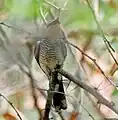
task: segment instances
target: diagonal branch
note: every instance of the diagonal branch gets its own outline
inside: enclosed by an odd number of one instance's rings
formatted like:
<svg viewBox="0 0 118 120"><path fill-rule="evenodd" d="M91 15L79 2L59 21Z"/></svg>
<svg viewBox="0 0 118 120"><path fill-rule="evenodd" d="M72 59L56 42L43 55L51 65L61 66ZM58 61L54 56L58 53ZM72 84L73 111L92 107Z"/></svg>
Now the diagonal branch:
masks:
<svg viewBox="0 0 118 120"><path fill-rule="evenodd" d="M32 72L30 68L28 66L28 71L26 71L20 63L18 65L21 71L25 73L29 78L30 80L32 93L35 105L36 108L39 115L40 115L40 119L39 120L43 119L42 118L42 115L41 110L38 105L37 102L37 97L38 97L35 90L35 82L34 84L35 80L35 79ZM43 95L45 94L41 91L41 92Z"/></svg>
<svg viewBox="0 0 118 120"><path fill-rule="evenodd" d="M117 89L116 85L109 79L101 68L96 61L97 60L91 57L85 53L77 46L73 44L66 40L66 42L81 52L81 54L85 56L91 60L93 62L103 75L109 82L111 84Z"/></svg>
<svg viewBox="0 0 118 120"><path fill-rule="evenodd" d="M5 96L0 93L0 97L1 95L9 104L14 110L19 118L21 120L23 120L17 110L14 106Z"/></svg>
<svg viewBox="0 0 118 120"><path fill-rule="evenodd" d="M93 95L98 101L98 102L103 104L112 110L117 114L118 114L118 109L116 109L116 107L113 102L111 102L106 99L100 94L96 91L98 90L92 88L85 83L81 81L69 73L62 69L57 71L59 72L59 73L63 75L63 76L67 78L71 81L78 85L78 86L82 88L86 91Z"/></svg>
<svg viewBox="0 0 118 120"><path fill-rule="evenodd" d="M105 36L103 31L100 26L100 25L97 20L93 9L92 8L89 2L89 0L86 0L87 3L93 15L95 21L100 32L102 38L105 44L107 49L114 61L117 65L118 67L118 63L112 52L113 50L114 53L115 51L111 45L110 43ZM112 50L112 51L111 51L111 50Z"/></svg>
<svg viewBox="0 0 118 120"><path fill-rule="evenodd" d="M0 22L0 25L6 26L6 27L14 29L28 34L29 35L31 35L31 33L19 28L17 28L13 26L11 26L3 22Z"/></svg>
<svg viewBox="0 0 118 120"><path fill-rule="evenodd" d="M92 119L92 120L96 120L95 119L90 113L84 106L83 103L82 105L80 100L79 102L82 107L88 114Z"/></svg>

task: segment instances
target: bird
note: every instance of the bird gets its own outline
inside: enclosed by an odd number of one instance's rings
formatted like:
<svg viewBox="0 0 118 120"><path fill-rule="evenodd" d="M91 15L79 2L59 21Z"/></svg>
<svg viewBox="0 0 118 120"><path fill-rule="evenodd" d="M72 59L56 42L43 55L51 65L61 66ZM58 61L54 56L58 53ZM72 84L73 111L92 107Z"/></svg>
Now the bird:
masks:
<svg viewBox="0 0 118 120"><path fill-rule="evenodd" d="M54 107L57 112L61 110L62 108L63 110L67 109L67 103L65 95L63 83L62 76L63 75L59 74L57 70L63 68L64 62L66 58L67 54L67 50L66 45L64 40L65 38L65 36L60 26L60 22L59 19L55 19L49 23L48 24L45 29L45 34L41 40L36 43L34 53L35 58L38 64L44 73L45 73L49 80L49 88L52 81L54 85L54 91L55 91L52 96L52 103Z"/></svg>

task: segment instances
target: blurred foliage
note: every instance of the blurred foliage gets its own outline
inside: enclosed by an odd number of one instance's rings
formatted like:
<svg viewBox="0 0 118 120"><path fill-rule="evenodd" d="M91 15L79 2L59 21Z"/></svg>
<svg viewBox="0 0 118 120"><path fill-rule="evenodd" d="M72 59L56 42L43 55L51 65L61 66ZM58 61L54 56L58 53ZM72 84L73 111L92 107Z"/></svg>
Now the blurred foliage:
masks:
<svg viewBox="0 0 118 120"><path fill-rule="evenodd" d="M90 10L87 5L82 2L80 2L76 0L69 0L66 2L68 2L66 6L67 11L62 11L62 23L63 23L67 26L69 26L77 29L79 25L79 28L84 28L92 30L92 29L96 28L94 24L93 24L94 22L91 11ZM0 11L7 11L10 15L12 12L12 17L13 15L15 19L16 16L27 18L25 19L34 19L39 17L40 19L40 11L39 9L40 7L45 11L49 13L49 7L52 7L49 5L43 4L46 3L42 0L21 0L19 5L19 0L4 0L4 6ZM116 8L112 7L107 3L102 0L100 0L100 12L104 15L102 15L103 17L101 22L106 23L106 24L109 23L110 18L114 19L113 18L117 10ZM66 0L64 1L60 0L60 2L58 1L53 2L58 4L56 6L63 7L58 5L60 5L66 1ZM66 17L63 16L63 14L65 15L66 13ZM52 2L51 0L50 2Z"/></svg>
<svg viewBox="0 0 118 120"><path fill-rule="evenodd" d="M31 43L25 43L24 37L25 32L20 32L15 29L11 29L4 26L2 26L8 36L10 40L11 44L3 39L7 44L11 52L6 52L2 46L0 41L0 66L1 78L2 82L0 84L1 92L5 91L6 95L9 96L15 93L15 97L11 96L13 98L17 101L12 100L19 109L28 120L37 118L38 114L35 109L31 91L27 88L24 88L27 86L29 78L22 72L19 72L19 68L16 65L19 61L24 64L29 60L29 64L31 64L32 57L31 54ZM110 56L103 42L103 40L100 34L94 19L92 13L85 0L49 0L49 2L54 4L59 8L65 8L61 11L60 20L64 27L67 32L69 39L72 42L76 44L83 49L83 51L87 53L96 58L97 61L101 67L110 77L109 72L113 67L114 62ZM51 5L46 3L45 0L0 0L0 21L8 23L18 29L22 28L30 32L36 31L37 24L39 25L42 19L40 10L41 8L44 15L46 15L47 20L50 20L52 14L57 17L57 10ZM98 9L97 10L96 16L100 16L97 19L101 26L107 39L111 42L111 45L115 48L116 52L114 54L117 59L118 57L118 37L117 39L118 31L118 0L93 0L89 0L94 10ZM84 77L88 77L90 84L98 86L101 79L105 79L103 77L96 68L89 60L85 58L78 52L74 49L71 50L73 51L69 51L67 63L67 67L68 71L74 73L79 65L74 63L80 63L84 66L87 73ZM81 116L81 113L77 112L82 109L78 103L80 96L80 92L78 89L72 90L75 86L72 84L67 91L69 95L71 94L75 97L76 101L72 100L68 98L70 103L69 106L69 110L62 113L70 120L74 120L77 116ZM104 87L106 91L102 91L104 96L109 98L111 101L111 96L115 102L118 103L118 91L113 89L110 85L105 81L103 85L100 89ZM47 82L44 75L34 63L33 62L34 67L33 71L38 79L37 86L46 87ZM84 96L84 104L94 117L99 119L103 116L95 110L98 108L92 106L90 101L95 102L91 100L88 97ZM44 108L43 104L45 101L39 93L40 102L38 99L38 101L42 111L43 107ZM83 118L91 119L84 109L82 112L82 120L86 120ZM11 114L5 113L4 116L0 116L0 120L8 120L3 117L13 117ZM18 99L17 95L20 90L23 93L19 96L24 99ZM117 74L111 79L115 79L115 82L118 82L118 76ZM78 78L78 74L83 74L79 71L75 74ZM10 54L14 54L14 59L12 59ZM60 117L54 113L55 118ZM5 110L1 111L0 109L0 113L3 114ZM0 40L5 37L1 35ZM6 107L7 106L4 102L2 108L4 108L4 103ZM75 57L70 53L75 53ZM99 1L97 6L93 6L98 2ZM13 61L15 58L18 62ZM3 86L7 88L3 90ZM15 92L11 92L15 88ZM22 103L21 107L18 103ZM111 114L107 113L107 115L113 115ZM20 86L22 83L23 88ZM32 21L36 21L33 24ZM14 116L16 115L11 112ZM20 87L22 88L19 90ZM67 83L64 84L67 85Z"/></svg>
<svg viewBox="0 0 118 120"><path fill-rule="evenodd" d="M66 10L61 12L62 16L62 18L61 16L62 23L63 23L67 26L78 29L78 27L79 25L79 28L83 28L92 30L97 27L95 27L94 22L91 11L90 10L87 5L88 4L84 4L84 2L79 2L79 0L63 0L65 1L59 0L61 1L56 1L53 3L58 5L56 6L62 7L62 4L66 2L68 2L67 3L66 7L67 11ZM27 19L33 19L40 18L40 12L39 8L41 7L43 11L47 12L48 13L50 12L49 8L51 7L50 5L46 5L44 1L42 0L21 0L19 5L19 0L4 0L4 6L1 10L0 8L1 13L3 11L10 12L7 14L11 14L11 16L18 17L23 17ZM100 0L99 4L100 6L100 11L103 15L101 16L103 17L101 21L102 22L107 24L112 17L113 20L113 18L116 14L117 8L112 7L107 3L102 0ZM54 2L52 1L50 0L50 2ZM63 16L64 15L66 15L66 17Z"/></svg>
<svg viewBox="0 0 118 120"><path fill-rule="evenodd" d="M101 0L100 1L100 11L104 13L102 14L105 14L102 20L102 21L109 22L109 19L113 17L116 11L116 9L112 7L108 4Z"/></svg>
<svg viewBox="0 0 118 120"><path fill-rule="evenodd" d="M114 90L113 95L118 95L118 90Z"/></svg>

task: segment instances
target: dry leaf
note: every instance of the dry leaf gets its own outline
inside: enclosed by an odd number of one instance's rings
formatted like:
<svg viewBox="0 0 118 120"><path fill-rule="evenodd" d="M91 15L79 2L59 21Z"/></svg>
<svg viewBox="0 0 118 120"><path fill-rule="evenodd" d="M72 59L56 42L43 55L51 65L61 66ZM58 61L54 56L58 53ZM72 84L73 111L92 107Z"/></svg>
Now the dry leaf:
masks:
<svg viewBox="0 0 118 120"><path fill-rule="evenodd" d="M69 120L77 120L77 118L79 114L78 112L72 112L71 116L70 116Z"/></svg>
<svg viewBox="0 0 118 120"><path fill-rule="evenodd" d="M10 114L11 113L6 113L2 116L6 119L4 120L16 120L16 117Z"/></svg>

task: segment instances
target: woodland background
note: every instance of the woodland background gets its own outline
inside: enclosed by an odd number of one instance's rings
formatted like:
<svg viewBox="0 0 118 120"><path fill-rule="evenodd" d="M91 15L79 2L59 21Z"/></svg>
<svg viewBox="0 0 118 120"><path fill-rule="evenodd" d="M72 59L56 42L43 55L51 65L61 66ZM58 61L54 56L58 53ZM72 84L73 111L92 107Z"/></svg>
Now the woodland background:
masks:
<svg viewBox="0 0 118 120"><path fill-rule="evenodd" d="M118 60L118 0L89 0L96 17L97 21L100 25L100 27L97 26L96 22L90 7L85 0L48 0L50 1L42 0L0 0L0 93L12 102L15 107L20 114L23 120L38 120L45 106L46 98L46 91L48 88L48 81L46 77L37 64L33 56L33 52L35 41L40 35L41 30L40 25L42 22L42 14L49 22L52 18L50 17L53 15L56 17L58 13L57 9L61 8L60 17L60 21L68 37L68 40L79 47L86 53L93 58L95 58L98 64L104 72L106 76L110 78L118 87L118 71L117 73L118 66L117 62L114 61L105 45L103 38L105 36L110 43L110 45L114 48L115 52L111 51L116 60ZM59 114L55 113L52 107L51 115L56 120L101 120L109 118L117 118L118 120L118 115L117 115L109 109L102 105L98 105L93 97L82 89L71 82L68 87L69 81L65 79L65 86L66 96L68 100L68 109ZM67 71L71 73L82 81L86 82L89 85L96 88L106 99L111 100L115 103L118 109L118 91L106 80L104 76L94 63L94 62L87 58L77 50L72 47L68 47L68 56L65 63L64 68ZM19 119L18 115L6 100L1 96L0 99L0 120L14 120ZM104 34L100 33L100 29L102 29Z"/></svg>

